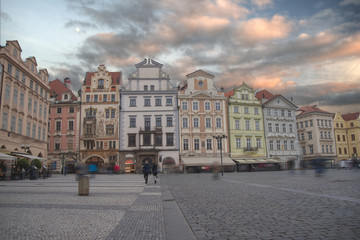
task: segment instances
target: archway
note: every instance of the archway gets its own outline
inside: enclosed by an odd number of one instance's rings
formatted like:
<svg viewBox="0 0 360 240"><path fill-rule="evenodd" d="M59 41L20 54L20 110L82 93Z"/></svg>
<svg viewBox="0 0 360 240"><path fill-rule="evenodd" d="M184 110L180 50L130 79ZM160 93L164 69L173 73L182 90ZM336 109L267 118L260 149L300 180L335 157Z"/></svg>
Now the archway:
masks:
<svg viewBox="0 0 360 240"><path fill-rule="evenodd" d="M88 158L85 162L86 163L88 167L88 171L91 173L95 173L98 172L98 169L103 166L104 162L104 161L101 157L97 156L92 156Z"/></svg>

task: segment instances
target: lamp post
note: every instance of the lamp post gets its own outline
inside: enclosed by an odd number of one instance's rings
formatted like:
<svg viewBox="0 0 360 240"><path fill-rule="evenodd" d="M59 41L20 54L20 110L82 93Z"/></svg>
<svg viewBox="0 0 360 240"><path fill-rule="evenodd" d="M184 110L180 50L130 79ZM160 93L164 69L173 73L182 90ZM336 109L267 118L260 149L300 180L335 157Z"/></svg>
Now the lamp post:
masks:
<svg viewBox="0 0 360 240"><path fill-rule="evenodd" d="M22 144L21 146L22 150L23 148L26 154L29 149L30 149L31 145L26 145Z"/></svg>
<svg viewBox="0 0 360 240"><path fill-rule="evenodd" d="M222 177L224 172L223 166L222 151L222 140L223 138L227 138L227 136L223 134L224 135L216 135L212 136L216 139L218 140L216 141L220 141L220 151L221 165L221 169Z"/></svg>

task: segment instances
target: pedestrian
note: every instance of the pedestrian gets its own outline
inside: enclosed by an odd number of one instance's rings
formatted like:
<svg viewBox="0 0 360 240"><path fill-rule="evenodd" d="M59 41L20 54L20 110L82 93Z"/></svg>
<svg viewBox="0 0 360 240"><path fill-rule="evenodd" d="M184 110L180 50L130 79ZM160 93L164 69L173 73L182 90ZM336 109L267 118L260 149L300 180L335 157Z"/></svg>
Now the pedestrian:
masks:
<svg viewBox="0 0 360 240"><path fill-rule="evenodd" d="M146 159L144 166L143 164L142 170L144 175L145 182L147 185L148 179L148 175L150 171L150 167L148 162Z"/></svg>
<svg viewBox="0 0 360 240"><path fill-rule="evenodd" d="M152 168L152 172L154 180L155 185L157 183L156 178L157 180L157 172L158 174L157 170L158 168L156 163L154 161Z"/></svg>

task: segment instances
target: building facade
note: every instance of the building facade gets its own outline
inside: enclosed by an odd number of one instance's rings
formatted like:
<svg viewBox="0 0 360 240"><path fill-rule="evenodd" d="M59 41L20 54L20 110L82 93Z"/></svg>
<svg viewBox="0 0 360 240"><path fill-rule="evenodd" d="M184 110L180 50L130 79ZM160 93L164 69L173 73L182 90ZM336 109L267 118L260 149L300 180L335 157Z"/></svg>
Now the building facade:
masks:
<svg viewBox="0 0 360 240"><path fill-rule="evenodd" d="M63 82L57 79L49 83L51 91L51 97L49 118L48 141L48 160L52 169L60 172L65 170L65 165L67 171L70 172L74 169L75 164L78 160L79 156L79 145L80 109L80 103L71 90L71 80L67 78Z"/></svg>
<svg viewBox="0 0 360 240"><path fill-rule="evenodd" d="M267 157L265 141L262 106L261 102L256 98L254 89L253 89L245 83L226 93L228 100L228 111L229 131L230 157L238 163L238 167L244 168L253 167L249 164L254 164L265 163Z"/></svg>
<svg viewBox="0 0 360 240"><path fill-rule="evenodd" d="M334 133L333 120L333 114L320 109L315 105L313 106L305 106L298 109L296 118L297 124L298 137L300 144L302 152L302 158L307 166L311 165L314 161L319 160L326 162L330 166L335 164L336 153L336 149Z"/></svg>
<svg viewBox="0 0 360 240"><path fill-rule="evenodd" d="M334 124L335 136L337 155L337 161L344 160L357 159L359 155L360 147L360 116L359 112L344 114L337 112L334 117Z"/></svg>
<svg viewBox="0 0 360 240"><path fill-rule="evenodd" d="M284 167L291 169L300 167L300 160L299 155L301 154L299 142L297 138L296 117L296 112L297 106L291 101L279 94L274 95L265 89L260 91L256 92L256 97L262 102L263 106L264 125L266 145L268 157L280 159Z"/></svg>
<svg viewBox="0 0 360 240"><path fill-rule="evenodd" d="M141 173L141 168L145 161L151 163L156 162L162 171L169 171L179 164L179 138L178 119L177 90L176 85L172 83L168 74L162 70L163 65L151 59L146 59L135 65L136 71L129 75L127 83L123 85L120 92L121 98L120 127L120 169L125 172L129 172Z"/></svg>
<svg viewBox="0 0 360 240"><path fill-rule="evenodd" d="M229 170L234 170L235 163L229 157L229 150L227 138L228 134L227 119L227 109L226 98L223 92L219 91L214 85L214 76L202 70L198 70L187 75L187 79L179 85L178 99L179 113L180 142L181 144L180 150L181 162L186 172L199 172L209 170L212 165L217 162L223 161L223 166Z"/></svg>
<svg viewBox="0 0 360 240"><path fill-rule="evenodd" d="M107 72L105 65L99 65L97 72L87 72L85 78L81 91L80 136L80 156L81 162L90 165L95 165L99 168L111 168L118 163L119 139L119 94L121 82L121 72Z"/></svg>
<svg viewBox="0 0 360 240"><path fill-rule="evenodd" d="M37 62L35 57L29 57L23 62L21 55L22 49L17 41L7 41L5 46L1 46L0 51L0 65L2 70L0 77L0 120L1 124L0 129L0 148L4 151L27 158L29 160L37 159L45 161L47 157L48 116L49 106L50 89L48 81L48 73L46 69L37 69ZM18 155L26 152L29 156L24 156Z"/></svg>

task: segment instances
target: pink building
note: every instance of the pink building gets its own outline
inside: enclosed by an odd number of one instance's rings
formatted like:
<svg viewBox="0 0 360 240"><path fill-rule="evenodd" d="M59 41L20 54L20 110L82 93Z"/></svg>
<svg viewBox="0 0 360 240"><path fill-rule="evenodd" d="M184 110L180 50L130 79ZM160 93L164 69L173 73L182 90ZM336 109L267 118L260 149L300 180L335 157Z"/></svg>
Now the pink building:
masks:
<svg viewBox="0 0 360 240"><path fill-rule="evenodd" d="M71 82L69 78L65 78L63 82L57 79L49 83L52 94L51 95L52 102L50 104L49 125L48 155L49 161L56 170L62 171L63 167L66 166L68 171L72 171L74 165L78 158L79 148L79 135L80 103L77 98L70 89L71 85Z"/></svg>

